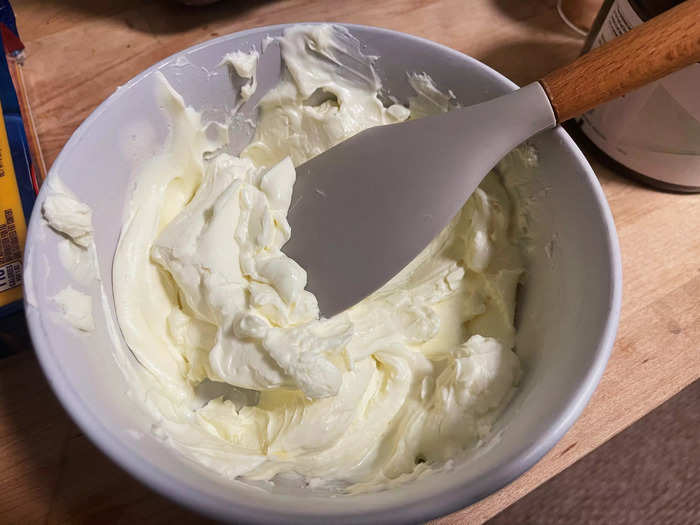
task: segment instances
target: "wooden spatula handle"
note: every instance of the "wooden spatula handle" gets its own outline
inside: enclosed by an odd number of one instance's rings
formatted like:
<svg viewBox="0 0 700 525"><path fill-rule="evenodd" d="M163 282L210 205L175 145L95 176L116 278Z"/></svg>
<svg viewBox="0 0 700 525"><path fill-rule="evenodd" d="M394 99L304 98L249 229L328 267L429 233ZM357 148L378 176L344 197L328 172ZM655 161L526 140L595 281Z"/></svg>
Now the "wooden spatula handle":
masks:
<svg viewBox="0 0 700 525"><path fill-rule="evenodd" d="M540 80L551 102L558 123L581 114L589 109L700 60L700 0L687 0L681 4L582 56L572 63L550 73Z"/></svg>

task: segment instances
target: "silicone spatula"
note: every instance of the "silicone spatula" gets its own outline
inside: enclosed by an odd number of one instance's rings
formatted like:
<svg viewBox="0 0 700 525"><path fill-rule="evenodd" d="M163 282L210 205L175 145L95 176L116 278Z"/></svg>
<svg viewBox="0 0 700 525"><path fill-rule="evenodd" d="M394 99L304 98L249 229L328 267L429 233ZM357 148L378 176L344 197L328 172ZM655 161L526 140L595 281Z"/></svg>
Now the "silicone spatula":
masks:
<svg viewBox="0 0 700 525"><path fill-rule="evenodd" d="M505 154L530 137L584 112L589 109L700 60L700 0L687 1L594 50L539 80L504 96L476 105L425 118L367 129L298 167L289 219L293 235L282 250L307 270L307 288L316 295L322 314L328 317L348 308L380 287L412 260L452 219L485 176Z"/></svg>

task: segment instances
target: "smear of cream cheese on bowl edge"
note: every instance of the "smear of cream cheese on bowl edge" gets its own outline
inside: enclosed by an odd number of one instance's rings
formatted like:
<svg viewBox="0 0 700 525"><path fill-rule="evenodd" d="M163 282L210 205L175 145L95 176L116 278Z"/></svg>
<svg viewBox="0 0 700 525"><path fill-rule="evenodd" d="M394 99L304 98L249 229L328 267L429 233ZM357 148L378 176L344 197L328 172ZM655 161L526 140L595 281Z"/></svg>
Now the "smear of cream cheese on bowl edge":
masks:
<svg viewBox="0 0 700 525"><path fill-rule="evenodd" d="M452 222L411 264L373 295L333 319L320 318L316 298L306 290L306 271L284 254L284 244L293 234L286 219L296 175L294 167L363 129L449 110L457 104L450 92L441 91L427 74L409 72L409 83L416 92L407 105L387 104L371 58L361 52L360 44L345 29L327 25L293 26L277 39L285 68L281 80L260 101L254 138L240 154L232 155L221 132L212 139L203 116L187 104L160 73L159 99L172 124L166 147L138 172L113 264L113 291L119 327L138 364L116 356L130 386L130 394L155 417L154 432L184 455L230 479L264 481L300 477L311 487L330 487L339 494L372 491L408 481L448 464L482 442L517 387L522 368L514 348L516 289L524 273L526 230L522 228L523 206L518 200L517 155L533 157L531 150L513 154L486 178ZM67 267L88 268L94 248L89 209L54 177L43 209L45 221L69 243L60 259ZM220 63L244 80L240 97L247 101L257 89L256 68L264 50L228 53ZM91 329L91 305L70 285L55 298L67 321L80 331Z"/></svg>
<svg viewBox="0 0 700 525"><path fill-rule="evenodd" d="M59 260L75 281L86 287L97 277L96 253L93 238L92 211L89 206L78 200L59 178L53 177L47 182L48 194L42 206L42 216L52 230L62 235L58 245ZM92 300L90 296L69 284L58 292L53 298L63 320L70 326L82 332L91 332L95 326L92 311Z"/></svg>

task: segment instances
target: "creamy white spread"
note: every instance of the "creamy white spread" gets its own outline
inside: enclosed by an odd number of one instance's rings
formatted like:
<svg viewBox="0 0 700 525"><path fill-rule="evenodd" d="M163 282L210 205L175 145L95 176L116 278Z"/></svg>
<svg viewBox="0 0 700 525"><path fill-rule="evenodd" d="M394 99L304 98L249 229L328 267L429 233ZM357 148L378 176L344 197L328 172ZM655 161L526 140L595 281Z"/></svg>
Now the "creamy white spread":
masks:
<svg viewBox="0 0 700 525"><path fill-rule="evenodd" d="M57 246L58 255L63 267L68 271L76 282L85 285L97 278L97 270L95 250L93 239L92 212L90 207L76 198L72 191L67 188L60 178L53 176L47 182L48 194L42 205L42 216L51 229L62 235ZM91 297L75 289L70 284L53 297L65 323L81 331L88 332L94 329Z"/></svg>
<svg viewBox="0 0 700 525"><path fill-rule="evenodd" d="M42 206L42 215L51 228L65 235L78 246L87 248L92 240L92 211L89 206L79 201L75 196L63 183L58 177L53 177L48 181L49 193Z"/></svg>
<svg viewBox="0 0 700 525"><path fill-rule="evenodd" d="M233 68L238 77L249 80L245 84L241 86L240 92L242 101L248 100L252 94L257 90L257 80L255 75L258 61L260 55L255 49L247 53L238 50L225 55L221 63L226 64Z"/></svg>
<svg viewBox="0 0 700 525"><path fill-rule="evenodd" d="M76 329L86 332L93 331L95 326L92 311L92 298L68 285L56 294L53 299L61 311L63 320Z"/></svg>
<svg viewBox="0 0 700 525"><path fill-rule="evenodd" d="M163 81L159 97L171 120L171 135L163 153L148 163L137 178L113 266L114 295L120 328L142 369L130 376L132 393L157 417L156 433L185 455L230 478L266 480L299 475L309 484L349 492L366 491L409 480L444 464L480 442L512 394L520 374L520 362L513 350L516 288L524 270L514 194L501 173L490 174L450 225L406 268L375 294L337 317L320 319L316 298L305 289L306 271L284 254L283 246L292 234L286 219L298 165L363 129L450 109L453 97L440 91L427 75L411 75L416 94L408 107L383 104L371 58L361 54L359 43L344 30L320 25L292 27L278 40L286 68L280 83L262 98L255 136L240 156L227 155L222 139L209 140L202 117ZM257 54L231 54L226 59L242 77L254 79Z"/></svg>

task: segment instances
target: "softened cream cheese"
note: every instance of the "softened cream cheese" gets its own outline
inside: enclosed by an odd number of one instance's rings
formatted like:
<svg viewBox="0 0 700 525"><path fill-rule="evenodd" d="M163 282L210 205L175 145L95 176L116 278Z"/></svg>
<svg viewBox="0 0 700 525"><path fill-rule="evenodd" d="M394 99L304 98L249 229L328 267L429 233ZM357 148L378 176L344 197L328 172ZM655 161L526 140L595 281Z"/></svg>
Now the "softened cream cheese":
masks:
<svg viewBox="0 0 700 525"><path fill-rule="evenodd" d="M93 238L92 211L90 207L76 198L72 191L68 189L58 177L53 177L47 182L48 194L42 205L42 216L50 228L62 236L57 247L60 261L76 282L85 285L97 278L96 256ZM95 327L92 311L92 297L68 285L52 298L64 322L69 326L83 332L91 332Z"/></svg>
<svg viewBox="0 0 700 525"><path fill-rule="evenodd" d="M89 332L94 330L95 325L92 310L92 298L69 285L57 293L53 298L53 300L59 308L65 322L77 329L84 332Z"/></svg>
<svg viewBox="0 0 700 525"><path fill-rule="evenodd" d="M513 351L515 295L524 270L517 206L505 175L491 172L450 225L404 270L376 293L337 317L321 320L315 297L305 289L306 271L284 254L284 244L293 234L286 219L295 180L295 166L364 129L450 109L453 97L440 91L426 74L410 76L416 95L408 106L383 104L371 57L362 54L359 43L343 29L320 25L291 27L279 41L285 68L281 82L262 98L254 139L238 157L224 152L224 141L209 139L202 117L163 81L159 97L171 120L171 135L165 149L138 174L113 266L114 296L120 327L141 368L130 375L131 391L157 418L157 434L190 458L230 478L270 480L297 475L313 486L330 486L343 493L371 490L411 479L440 466L479 443L512 394L520 374L520 361ZM226 61L254 86L257 54L228 54Z"/></svg>

